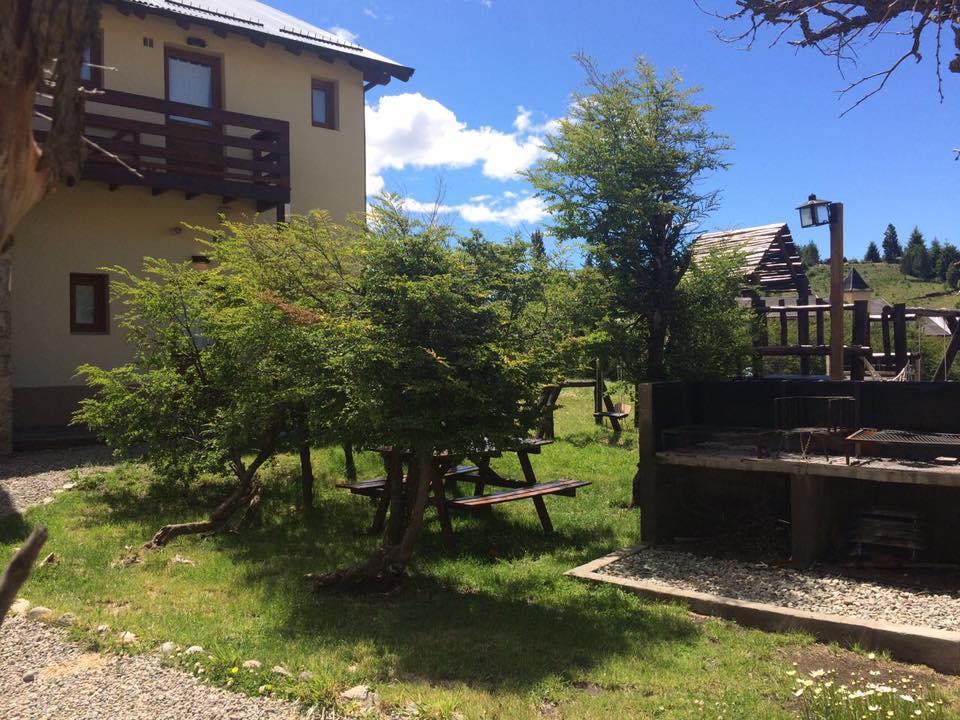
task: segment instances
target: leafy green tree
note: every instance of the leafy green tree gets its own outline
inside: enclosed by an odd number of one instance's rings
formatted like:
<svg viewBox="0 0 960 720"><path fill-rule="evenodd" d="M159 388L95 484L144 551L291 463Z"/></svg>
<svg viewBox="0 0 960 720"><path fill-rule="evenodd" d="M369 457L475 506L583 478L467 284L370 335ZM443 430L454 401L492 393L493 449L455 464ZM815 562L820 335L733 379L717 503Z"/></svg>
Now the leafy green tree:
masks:
<svg viewBox="0 0 960 720"><path fill-rule="evenodd" d="M898 261L903 254L903 250L899 240L895 226L892 224L888 224L882 241L883 261L887 263L893 263Z"/></svg>
<svg viewBox="0 0 960 720"><path fill-rule="evenodd" d="M930 266L929 277L933 278L937 277L937 268L940 262L943 248L940 242L937 238L934 238L930 245L928 253Z"/></svg>
<svg viewBox="0 0 960 720"><path fill-rule="evenodd" d="M737 254L723 254L715 252L698 262L692 262L678 289L678 302L667 350L668 371L671 378L684 380L727 379L738 375L749 362L752 354L752 330L753 314L748 306L739 301L742 289L743 279L739 269L742 265L742 257Z"/></svg>
<svg viewBox="0 0 960 720"><path fill-rule="evenodd" d="M875 263L881 262L881 258L879 250L875 242L871 241L868 246L867 250L864 257L864 262Z"/></svg>
<svg viewBox="0 0 960 720"><path fill-rule="evenodd" d="M810 268L815 266L820 263L820 256L818 247L814 241L810 241L800 249L799 255L804 268Z"/></svg>
<svg viewBox="0 0 960 720"><path fill-rule="evenodd" d="M708 174L727 166L721 156L731 146L726 138L710 130L705 120L709 107L691 101L697 89L684 89L676 72L662 79L650 63L638 58L632 73L621 70L602 74L589 57L577 56L586 74L586 87L577 93L569 114L545 143L545 156L526 175L547 202L557 239L582 239L597 268L609 279L613 292L612 318L638 330L633 336L643 345L634 353L636 361L630 372L635 378L662 379L667 375L665 349L676 304L677 287L689 263L689 247L699 222L717 206L717 193L703 188Z"/></svg>
<svg viewBox="0 0 960 720"><path fill-rule="evenodd" d="M352 268L341 288L344 304L340 312L354 320L342 351L344 409L340 416L341 428L364 449L390 448L387 473L391 513L379 547L361 564L314 578L315 587L357 591L391 588L400 580L415 549L431 493L438 492L445 466L489 444L508 448L537 424L536 400L547 377L549 358L539 337L544 321L544 284L535 271L529 245L517 239L503 244L488 241L479 233L457 243L449 228L405 216L394 197L375 205L365 228L358 228L351 242L326 257L311 255L306 261L319 267L292 271L324 277L331 265ZM276 297L292 317L320 316L315 299L295 288L295 283L277 283L286 289ZM402 460L409 462L405 480Z"/></svg>
<svg viewBox="0 0 960 720"><path fill-rule="evenodd" d="M121 268L112 269L120 278L111 286L125 308L120 320L133 350L132 362L110 370L85 365L78 370L96 394L77 411L75 421L87 425L119 453L142 453L161 479L184 484L204 473L233 475L235 487L207 519L168 525L159 529L147 547L162 546L180 535L219 531L240 511L245 511L244 520L252 519L260 503L259 469L273 454L289 445L296 411L301 407L324 408L328 397L322 368L333 344L328 325L316 323L304 327L258 293L228 262L205 271L194 270L189 263L178 264L147 258L140 276ZM270 225L255 228L255 232L283 233L287 230Z"/></svg>

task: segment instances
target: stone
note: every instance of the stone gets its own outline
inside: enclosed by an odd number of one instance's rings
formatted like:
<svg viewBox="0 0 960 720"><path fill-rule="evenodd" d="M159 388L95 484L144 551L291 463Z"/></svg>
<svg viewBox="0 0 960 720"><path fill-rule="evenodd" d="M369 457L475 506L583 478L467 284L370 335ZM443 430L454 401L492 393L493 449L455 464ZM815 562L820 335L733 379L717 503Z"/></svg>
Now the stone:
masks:
<svg viewBox="0 0 960 720"><path fill-rule="evenodd" d="M172 560L173 564L195 565L194 561L190 559L177 554Z"/></svg>
<svg viewBox="0 0 960 720"><path fill-rule="evenodd" d="M370 709L378 706L380 702L378 694L365 685L357 685L342 693L339 697L343 700L357 703L363 707Z"/></svg>
<svg viewBox="0 0 960 720"><path fill-rule="evenodd" d="M279 675L286 677L291 677L291 672L284 667L280 665L276 665L272 667L272 672Z"/></svg>
<svg viewBox="0 0 960 720"><path fill-rule="evenodd" d="M110 626L106 624L101 624L97 626L96 631L97 633L102 635L108 633L110 630Z"/></svg>
<svg viewBox="0 0 960 720"><path fill-rule="evenodd" d="M160 653L165 656L171 655L175 652L177 648L176 644L171 641L167 641L162 643L160 647Z"/></svg>
<svg viewBox="0 0 960 720"><path fill-rule="evenodd" d="M76 617L74 613L68 612L62 614L57 620L57 624L64 626L69 626L75 624Z"/></svg>
<svg viewBox="0 0 960 720"><path fill-rule="evenodd" d="M43 498L41 502L43 506L44 505L48 505L55 501L54 500L55 498L51 496L48 496Z"/></svg>
<svg viewBox="0 0 960 720"><path fill-rule="evenodd" d="M35 606L29 610L27 614L30 619L42 619L50 615L52 611L50 609L43 606Z"/></svg>
<svg viewBox="0 0 960 720"><path fill-rule="evenodd" d="M22 677L23 682L33 682L36 678L36 671L29 671L24 673Z"/></svg>
<svg viewBox="0 0 960 720"><path fill-rule="evenodd" d="M243 668L249 670L258 670L262 667L262 663L259 661L254 659L250 659L243 662L242 665Z"/></svg>
<svg viewBox="0 0 960 720"><path fill-rule="evenodd" d="M62 485L62 489L65 490L71 490L73 489L78 485L74 482L67 482Z"/></svg>
<svg viewBox="0 0 960 720"><path fill-rule="evenodd" d="M29 610L31 605L29 601L22 598L17 598L11 605L9 611L11 615L17 615L26 614Z"/></svg>
<svg viewBox="0 0 960 720"><path fill-rule="evenodd" d="M184 652L185 655L192 655L197 654L205 652L204 651L203 647L198 645L192 645L187 648Z"/></svg>
<svg viewBox="0 0 960 720"><path fill-rule="evenodd" d="M301 671L297 676L300 681L305 682L309 682L317 676L313 672L307 671Z"/></svg>
<svg viewBox="0 0 960 720"><path fill-rule="evenodd" d="M119 634L118 639L120 644L124 646L129 646L136 642L137 636L132 632L128 631L124 631Z"/></svg>

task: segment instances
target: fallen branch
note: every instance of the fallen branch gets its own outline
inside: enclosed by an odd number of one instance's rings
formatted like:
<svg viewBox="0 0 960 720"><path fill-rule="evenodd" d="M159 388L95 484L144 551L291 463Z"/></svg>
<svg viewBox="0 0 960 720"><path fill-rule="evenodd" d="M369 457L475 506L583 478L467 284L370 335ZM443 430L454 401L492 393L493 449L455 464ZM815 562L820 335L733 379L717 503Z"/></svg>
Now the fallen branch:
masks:
<svg viewBox="0 0 960 720"><path fill-rule="evenodd" d="M1 624L21 587L28 577L42 547L47 540L48 534L45 526L37 525L28 539L16 553L0 579L0 624Z"/></svg>

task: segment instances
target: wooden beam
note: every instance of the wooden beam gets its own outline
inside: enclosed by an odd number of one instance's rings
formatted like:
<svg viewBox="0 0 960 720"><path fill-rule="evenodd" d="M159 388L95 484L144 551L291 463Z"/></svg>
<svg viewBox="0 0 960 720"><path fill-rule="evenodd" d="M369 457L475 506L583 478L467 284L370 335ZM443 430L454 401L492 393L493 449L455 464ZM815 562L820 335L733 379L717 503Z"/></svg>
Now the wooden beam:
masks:
<svg viewBox="0 0 960 720"><path fill-rule="evenodd" d="M288 52L295 56L300 56L302 53L302 47L296 46L284 45L284 49Z"/></svg>
<svg viewBox="0 0 960 720"><path fill-rule="evenodd" d="M221 38L226 38L228 35L228 31L222 27L218 26L213 28L214 34Z"/></svg>
<svg viewBox="0 0 960 720"><path fill-rule="evenodd" d="M262 48L266 46L266 41L258 37L251 35L249 41L258 47Z"/></svg>
<svg viewBox="0 0 960 720"><path fill-rule="evenodd" d="M168 190L166 189L168 188L152 187L151 192L152 196L156 197L161 195Z"/></svg>
<svg viewBox="0 0 960 720"><path fill-rule="evenodd" d="M184 30L189 30L191 26L191 23L183 17L178 17L175 22L177 26Z"/></svg>
<svg viewBox="0 0 960 720"><path fill-rule="evenodd" d="M894 349L896 364L895 371L899 372L903 369L907 362L906 313L906 307L904 303L898 303L893 306Z"/></svg>
<svg viewBox="0 0 960 720"><path fill-rule="evenodd" d="M949 344L933 378L934 382L942 382L946 381L948 375L953 361L960 347L960 325L953 333Z"/></svg>

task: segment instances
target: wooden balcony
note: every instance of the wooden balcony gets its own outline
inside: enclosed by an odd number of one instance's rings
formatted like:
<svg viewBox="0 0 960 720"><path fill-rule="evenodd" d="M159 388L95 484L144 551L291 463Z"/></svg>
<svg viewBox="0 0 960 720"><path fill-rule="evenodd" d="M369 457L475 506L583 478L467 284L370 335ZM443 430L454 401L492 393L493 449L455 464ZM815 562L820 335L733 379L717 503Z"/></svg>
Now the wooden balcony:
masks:
<svg viewBox="0 0 960 720"><path fill-rule="evenodd" d="M255 200L260 211L275 207L281 209L290 199L289 123L285 121L221 110L211 109L113 90L103 90L87 99L85 117L85 135L100 148L119 157L135 174L107 154L91 148L81 178L108 183L112 191L123 185L147 186L157 195L170 190L183 192L188 200L204 194L221 196L225 204L237 198ZM35 130L39 143L45 135L45 127ZM38 112L45 114L45 108L38 105Z"/></svg>

